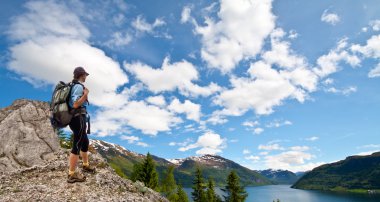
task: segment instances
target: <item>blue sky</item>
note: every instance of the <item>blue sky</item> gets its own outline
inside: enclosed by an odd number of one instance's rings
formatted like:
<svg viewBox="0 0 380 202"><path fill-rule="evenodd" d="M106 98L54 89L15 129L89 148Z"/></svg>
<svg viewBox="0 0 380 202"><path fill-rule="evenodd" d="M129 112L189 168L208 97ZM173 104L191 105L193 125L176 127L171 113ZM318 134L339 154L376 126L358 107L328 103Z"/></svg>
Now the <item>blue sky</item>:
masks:
<svg viewBox="0 0 380 202"><path fill-rule="evenodd" d="M380 6L378 1L303 1L299 0L283 1L258 0L184 1L88 1L71 0L67 1L2 1L0 9L0 62L1 96L0 107L9 106L15 99L24 98L48 101L55 83L61 80L70 81L75 66L83 66L90 74L86 83L90 91L90 111L93 133L89 137L119 144L130 150L142 153L150 152L158 156L170 159L206 154L217 154L237 162L252 169L288 169L294 171L308 170L321 164L336 161L351 155L368 153L380 150L379 132L380 96Z"/></svg>

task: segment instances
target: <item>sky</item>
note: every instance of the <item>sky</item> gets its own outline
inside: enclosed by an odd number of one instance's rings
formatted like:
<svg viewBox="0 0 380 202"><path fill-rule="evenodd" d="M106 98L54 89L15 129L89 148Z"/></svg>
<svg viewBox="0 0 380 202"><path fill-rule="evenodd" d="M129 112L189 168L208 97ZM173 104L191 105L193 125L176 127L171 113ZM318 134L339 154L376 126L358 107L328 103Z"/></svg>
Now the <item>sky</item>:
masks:
<svg viewBox="0 0 380 202"><path fill-rule="evenodd" d="M187 1L169 0L124 1L120 0L94 1L69 0L65 1L37 1L8 0L0 2L0 76L1 108L8 106L16 99L24 98L49 102L54 86L60 81L68 82L72 79L74 67L83 66L89 74L85 84L89 92L92 139L98 139L118 144L130 150L144 154L148 152L164 158L171 159L208 154L219 155L254 170L271 169L287 169L295 172L309 170L319 165L337 161L351 155L364 155L380 150L380 93L380 2L375 0L349 1L290 0L286 1L256 0Z"/></svg>

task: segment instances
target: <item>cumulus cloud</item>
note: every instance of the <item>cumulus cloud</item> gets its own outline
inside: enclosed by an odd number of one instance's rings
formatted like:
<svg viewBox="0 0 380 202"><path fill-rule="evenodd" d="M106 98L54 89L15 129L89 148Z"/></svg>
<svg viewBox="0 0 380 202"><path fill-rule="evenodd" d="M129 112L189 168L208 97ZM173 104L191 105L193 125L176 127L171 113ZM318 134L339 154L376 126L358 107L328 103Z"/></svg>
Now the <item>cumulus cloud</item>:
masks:
<svg viewBox="0 0 380 202"><path fill-rule="evenodd" d="M258 162L260 160L260 156L257 156L252 155L244 157L246 159L254 162Z"/></svg>
<svg viewBox="0 0 380 202"><path fill-rule="evenodd" d="M245 126L250 127L254 127L260 124L259 123L258 121L245 121L245 123L244 121L242 125Z"/></svg>
<svg viewBox="0 0 380 202"><path fill-rule="evenodd" d="M117 31L112 34L111 39L105 42L105 45L111 48L120 47L128 45L132 40L133 39L132 35L128 33L124 33Z"/></svg>
<svg viewBox="0 0 380 202"><path fill-rule="evenodd" d="M244 149L243 152L243 154L250 154L251 153L250 150Z"/></svg>
<svg viewBox="0 0 380 202"><path fill-rule="evenodd" d="M153 68L148 65L139 62L129 63L124 62L124 66L126 70L130 72L134 75L147 86L150 91L157 93L168 91L173 91L178 89L180 93L186 96L208 96L213 94L221 90L221 87L216 84L212 82L206 87L202 87L198 85L193 83L193 81L197 81L199 78L198 72L194 66L190 63L186 61L177 62L170 64L169 59L165 58L163 62L162 67L158 69Z"/></svg>
<svg viewBox="0 0 380 202"><path fill-rule="evenodd" d="M321 21L325 22L332 25L336 25L339 21L340 23L340 18L336 13L332 13L330 12L326 9L323 13L321 17Z"/></svg>
<svg viewBox="0 0 380 202"><path fill-rule="evenodd" d="M191 149L200 148L200 149L196 151L196 154L202 155L205 154L214 154L221 153L222 151L226 146L227 139L223 138L218 134L211 132L206 132L206 133L198 137L198 139L196 143L190 144L179 148L179 151L186 151Z"/></svg>
<svg viewBox="0 0 380 202"><path fill-rule="evenodd" d="M242 60L248 58L254 58L260 51L266 38L274 28L275 24L275 17L272 12L272 0L256 0L252 1L242 0L220 0L220 9L218 13L218 20L216 21L207 16L205 19L204 26L200 26L194 20L195 32L202 36L202 44L201 55L202 59L206 61L209 67L218 69L223 73L227 73L234 69L236 65ZM185 17L184 19L189 19Z"/></svg>
<svg viewBox="0 0 380 202"><path fill-rule="evenodd" d="M14 18L11 23L8 36L17 43L10 48L11 55L11 59L8 65L9 69L19 74L25 80L31 83L35 86L39 86L47 84L55 84L60 80L68 82L73 78L73 69L78 66L83 66L90 74L85 85L90 89L90 102L95 105L105 107L116 105L125 102L125 96L115 92L118 87L128 82L128 78L118 63L111 58L105 55L103 51L90 45L87 41L90 36L89 30L80 22L79 18L64 5L53 1L33 1L25 4L27 12Z"/></svg>
<svg viewBox="0 0 380 202"><path fill-rule="evenodd" d="M161 107L166 105L166 101L164 96L163 95L160 95L156 96L151 96L147 98L146 99L147 102L151 104L156 105Z"/></svg>
<svg viewBox="0 0 380 202"><path fill-rule="evenodd" d="M178 113L185 113L187 119L192 120L199 122L201 114L201 106L192 102L189 100L185 100L184 104L183 102L182 104L178 99L174 99L170 104L168 107L169 110Z"/></svg>
<svg viewBox="0 0 380 202"><path fill-rule="evenodd" d="M309 153L302 150L289 150L291 151L286 151L279 154L265 156L264 159L265 165L269 168L276 169L280 169L278 168L289 170L294 172L311 170L316 167L320 165L324 164L324 162L313 163L308 161L312 160L315 156Z"/></svg>
<svg viewBox="0 0 380 202"><path fill-rule="evenodd" d="M181 18L180 22L183 23L184 23L188 22L191 16L190 17L191 12L191 8L189 6L185 6L182 11L181 16Z"/></svg>
<svg viewBox="0 0 380 202"><path fill-rule="evenodd" d="M372 20L374 21L370 21L369 25L371 26L374 31L380 31L380 20Z"/></svg>
<svg viewBox="0 0 380 202"><path fill-rule="evenodd" d="M256 128L254 129L253 130L254 134L258 135L262 133L263 131L264 133L264 129L262 128Z"/></svg>
<svg viewBox="0 0 380 202"><path fill-rule="evenodd" d="M127 142L129 143L133 143L140 140L140 138L136 136L132 136L122 135L120 138L120 139L125 140L129 141Z"/></svg>
<svg viewBox="0 0 380 202"><path fill-rule="evenodd" d="M112 134L119 134L123 132L123 128L129 126L141 130L144 134L151 135L155 136L158 132L169 131L171 127L181 122L182 120L174 115L175 114L167 110L154 105L150 105L142 101L131 101L126 104L118 108L98 110L99 115L95 118L94 122L95 122L94 126L100 136L104 136Z"/></svg>
<svg viewBox="0 0 380 202"><path fill-rule="evenodd" d="M317 65L318 66L313 69L316 74L322 78L327 76L338 71L339 69L339 63L343 61L352 66L352 67L356 67L359 66L361 61L359 57L353 53L351 53L347 50L348 48L348 44L347 42L348 38L344 38L340 40L339 40L337 44L336 48L332 49L329 53L321 56L317 59Z"/></svg>

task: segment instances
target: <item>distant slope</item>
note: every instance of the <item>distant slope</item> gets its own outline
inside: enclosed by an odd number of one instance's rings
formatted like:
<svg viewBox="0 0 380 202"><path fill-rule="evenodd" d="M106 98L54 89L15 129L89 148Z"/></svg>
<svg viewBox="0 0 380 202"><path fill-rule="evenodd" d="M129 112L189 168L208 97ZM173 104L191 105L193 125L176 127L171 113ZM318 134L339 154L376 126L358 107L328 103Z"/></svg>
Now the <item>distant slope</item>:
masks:
<svg viewBox="0 0 380 202"><path fill-rule="evenodd" d="M371 189L380 189L380 151L367 156L352 156L348 157L344 160L337 162L320 166L307 173L296 182L291 188L303 189L326 190L345 190L364 189L366 190Z"/></svg>
<svg viewBox="0 0 380 202"><path fill-rule="evenodd" d="M201 167L205 179L211 176L215 181L217 186L223 186L229 173L232 169L236 170L240 178L242 184L246 186L252 186L272 184L271 181L257 172L244 167L232 161L216 155L206 155L198 157L190 157L183 159L176 159L168 160L152 155L154 160L156 161L157 170L161 179L161 177L168 166L175 166L174 174L176 181L180 183L185 187L191 187L194 173L197 166ZM115 171L121 176L128 178L131 174L133 170L133 165L137 163L142 162L145 157L145 155L135 153L118 145L98 140L90 140L92 145L108 162Z"/></svg>
<svg viewBox="0 0 380 202"><path fill-rule="evenodd" d="M268 170L264 170L258 171L258 172L272 181L277 184L294 184L298 179L298 178L295 173L292 172L287 170L278 170L266 169Z"/></svg>

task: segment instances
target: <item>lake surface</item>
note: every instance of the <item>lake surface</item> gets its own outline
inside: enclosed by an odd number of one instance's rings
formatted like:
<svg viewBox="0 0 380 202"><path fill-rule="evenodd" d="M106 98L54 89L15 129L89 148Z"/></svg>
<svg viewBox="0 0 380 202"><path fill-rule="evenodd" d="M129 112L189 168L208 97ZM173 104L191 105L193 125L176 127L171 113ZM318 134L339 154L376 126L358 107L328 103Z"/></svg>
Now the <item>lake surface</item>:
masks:
<svg viewBox="0 0 380 202"><path fill-rule="evenodd" d="M267 185L269 186L249 187L245 187L248 194L247 202L271 202L276 199L280 199L281 202L380 202L380 195L350 194L340 193L336 193L317 191L304 190L294 189L290 188L290 185ZM192 201L191 196L192 188L184 188L189 197L190 201ZM222 193L218 188L216 193L220 194Z"/></svg>

